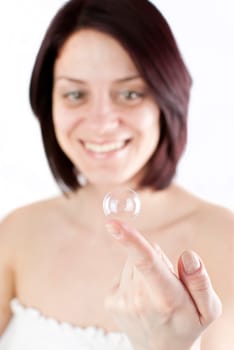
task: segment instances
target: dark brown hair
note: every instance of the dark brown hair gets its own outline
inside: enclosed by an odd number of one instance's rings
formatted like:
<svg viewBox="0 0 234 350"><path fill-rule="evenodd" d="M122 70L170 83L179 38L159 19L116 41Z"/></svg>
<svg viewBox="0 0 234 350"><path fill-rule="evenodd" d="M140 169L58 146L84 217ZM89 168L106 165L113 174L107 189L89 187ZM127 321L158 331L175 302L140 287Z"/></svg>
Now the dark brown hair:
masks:
<svg viewBox="0 0 234 350"><path fill-rule="evenodd" d="M30 86L30 100L31 106L40 123L44 146L49 165L56 180L62 189L67 188L73 191L80 186L77 180L77 170L58 145L55 135L52 118L52 105L53 71L55 61L66 40L75 32L83 28L91 28L108 34L117 39L130 55L141 75L151 89L152 93L160 108L161 113L160 120L161 134L158 146L148 163L148 168L139 186L148 186L154 189L162 189L169 185L176 172L176 167L186 144L187 130L187 116L191 78L181 56L173 35L165 19L155 6L146 0L70 0L61 8L52 21L43 40L33 69Z"/></svg>

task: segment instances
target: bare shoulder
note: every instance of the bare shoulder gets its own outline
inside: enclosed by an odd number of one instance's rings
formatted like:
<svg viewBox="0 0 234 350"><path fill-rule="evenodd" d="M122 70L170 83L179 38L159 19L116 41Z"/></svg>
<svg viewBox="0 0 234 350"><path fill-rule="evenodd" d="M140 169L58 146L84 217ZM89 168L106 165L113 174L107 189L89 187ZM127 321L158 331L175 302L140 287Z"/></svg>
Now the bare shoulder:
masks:
<svg viewBox="0 0 234 350"><path fill-rule="evenodd" d="M46 214L46 212L49 214L48 217L54 213L60 208L62 208L62 204L64 201L64 197L62 196L63 195L55 197L46 199L31 203L21 207L17 208L10 213L2 220L1 225L13 224L17 222L18 223L22 221L23 222L25 218L30 219L31 217L35 219L36 217L40 217Z"/></svg>
<svg viewBox="0 0 234 350"><path fill-rule="evenodd" d="M177 203L180 202L182 207L188 208L189 215L187 217L198 233L201 232L205 235L210 235L211 233L214 239L214 236L219 236L223 239L225 235L230 238L234 235L234 212L231 210L214 203L205 200L177 186L176 189L176 199L178 199Z"/></svg>
<svg viewBox="0 0 234 350"><path fill-rule="evenodd" d="M38 204L31 205L15 210L3 219L0 224L0 336L8 324L11 317L10 301L15 297L16 291L16 280L15 276L16 272L17 260L22 251L25 255L25 242L29 241L26 236L36 231L32 229L32 221L39 221L43 210L44 205L38 203ZM33 227L37 227L35 223ZM48 204L44 206L48 207Z"/></svg>
<svg viewBox="0 0 234 350"><path fill-rule="evenodd" d="M199 202L196 218L200 224L205 226L208 229L212 229L213 232L220 232L220 229L222 229L222 232L226 232L228 234L233 235L234 233L234 212L227 208L218 205L201 200Z"/></svg>
<svg viewBox="0 0 234 350"><path fill-rule="evenodd" d="M33 233L37 231L37 229L51 224L57 220L59 211L62 211L62 197L56 197L54 198L48 199L29 204L16 209L10 213L1 221L0 226L0 241L5 243L5 244L17 247L19 240L22 240L29 232L32 238Z"/></svg>
<svg viewBox="0 0 234 350"><path fill-rule="evenodd" d="M30 256L35 253L35 249L45 246L45 239L47 244L49 240L48 237L50 232L56 232L55 226L60 227L61 225L59 219L63 211L64 202L60 197L42 201L25 206L17 209L12 212L3 219L0 224L0 336L8 324L11 317L10 301L18 295L19 272L23 259L25 258L26 265L30 266L31 261ZM40 250L40 255L43 251L44 249Z"/></svg>
<svg viewBox="0 0 234 350"><path fill-rule="evenodd" d="M234 213L229 209L216 204L210 203L206 201L202 200L198 200L198 204L196 212L194 214L193 219L194 227L197 228L198 237L206 243L205 247L212 249L213 248L219 251L219 257L223 254L226 259L229 257L231 259L233 254L234 234Z"/></svg>

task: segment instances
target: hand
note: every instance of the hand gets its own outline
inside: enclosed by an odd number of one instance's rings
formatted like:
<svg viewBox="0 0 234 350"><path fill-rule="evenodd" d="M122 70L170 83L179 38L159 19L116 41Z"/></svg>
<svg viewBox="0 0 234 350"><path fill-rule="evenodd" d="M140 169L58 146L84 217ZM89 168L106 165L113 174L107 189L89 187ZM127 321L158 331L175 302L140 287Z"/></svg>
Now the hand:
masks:
<svg viewBox="0 0 234 350"><path fill-rule="evenodd" d="M111 312L118 327L128 336L135 350L186 350L190 349L208 325L214 321L221 313L221 304L219 299L212 287L209 277L201 260L195 252L184 252L178 262L178 277L174 272L172 264L159 247L148 242L138 231L119 221L113 220L106 225L107 229L127 250L128 257L119 282L113 289L105 301L105 307L107 311Z"/></svg>

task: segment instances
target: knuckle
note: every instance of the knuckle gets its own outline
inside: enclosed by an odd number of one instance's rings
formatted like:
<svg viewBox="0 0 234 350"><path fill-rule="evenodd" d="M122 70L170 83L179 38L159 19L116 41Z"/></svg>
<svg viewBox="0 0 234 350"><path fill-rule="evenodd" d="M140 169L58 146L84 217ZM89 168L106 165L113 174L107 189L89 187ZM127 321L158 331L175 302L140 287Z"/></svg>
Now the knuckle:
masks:
<svg viewBox="0 0 234 350"><path fill-rule="evenodd" d="M168 318L172 316L175 312L177 309L177 308L174 302L173 301L165 300L164 304L163 304L159 310L159 312L163 317Z"/></svg>
<svg viewBox="0 0 234 350"><path fill-rule="evenodd" d="M177 300L175 296L171 295L165 295L164 298L159 298L161 299L155 298L153 298L153 302L152 302L154 310L160 315L164 318L169 318L173 315L180 309L181 309L182 305L181 301Z"/></svg>
<svg viewBox="0 0 234 350"><path fill-rule="evenodd" d="M141 315L145 314L146 311L145 300L144 296L139 294L135 294L132 303L132 312L137 315Z"/></svg>
<svg viewBox="0 0 234 350"><path fill-rule="evenodd" d="M153 256L149 256L147 257L141 258L136 264L135 262L135 267L141 271L145 272L153 270L155 266L155 260Z"/></svg>

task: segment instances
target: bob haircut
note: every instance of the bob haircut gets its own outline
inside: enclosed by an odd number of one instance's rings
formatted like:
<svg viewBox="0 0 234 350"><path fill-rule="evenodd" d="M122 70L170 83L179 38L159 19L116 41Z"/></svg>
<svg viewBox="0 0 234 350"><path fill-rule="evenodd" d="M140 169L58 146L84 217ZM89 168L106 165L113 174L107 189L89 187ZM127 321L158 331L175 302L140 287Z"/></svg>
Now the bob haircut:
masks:
<svg viewBox="0 0 234 350"><path fill-rule="evenodd" d="M174 37L168 24L162 15L153 4L146 0L69 0L57 13L51 23L45 35L38 53L32 73L30 85L30 102L32 109L40 124L45 151L51 171L61 189L65 192L64 188L74 191L80 187L77 177L79 172L58 145L55 134L52 117L52 99L54 63L67 39L77 31L87 28L97 30L109 34L119 42L131 57L142 77L148 85L160 109L160 138L158 146L146 167L145 175L140 182L139 187L149 187L155 190L159 190L168 186L175 174L177 165L185 146L187 137L187 119L189 96L192 81L189 73L184 63Z"/></svg>

